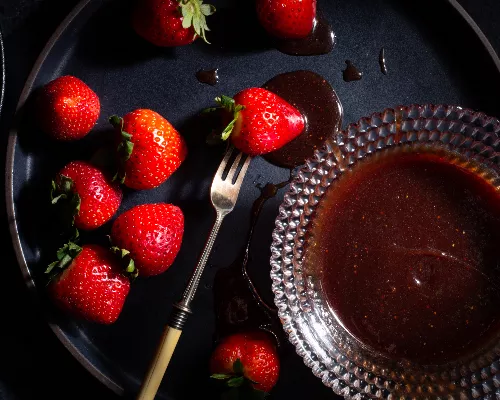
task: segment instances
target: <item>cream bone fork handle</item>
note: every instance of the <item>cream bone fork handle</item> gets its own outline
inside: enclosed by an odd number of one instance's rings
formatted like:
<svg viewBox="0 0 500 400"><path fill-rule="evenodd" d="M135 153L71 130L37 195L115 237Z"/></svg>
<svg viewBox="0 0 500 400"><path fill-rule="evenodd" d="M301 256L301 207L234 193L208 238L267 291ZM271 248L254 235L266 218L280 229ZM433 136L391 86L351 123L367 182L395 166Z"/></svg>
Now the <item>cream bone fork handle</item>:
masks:
<svg viewBox="0 0 500 400"><path fill-rule="evenodd" d="M242 183L252 158L238 151L231 145L226 152L213 180L211 188L211 201L216 213L216 218L202 253L180 301L173 305L173 310L168 323L165 328L154 357L144 380L137 398L139 400L152 400L155 396L182 332L185 322L191 313L190 304L193 299L212 248L224 218L232 211L236 203Z"/></svg>

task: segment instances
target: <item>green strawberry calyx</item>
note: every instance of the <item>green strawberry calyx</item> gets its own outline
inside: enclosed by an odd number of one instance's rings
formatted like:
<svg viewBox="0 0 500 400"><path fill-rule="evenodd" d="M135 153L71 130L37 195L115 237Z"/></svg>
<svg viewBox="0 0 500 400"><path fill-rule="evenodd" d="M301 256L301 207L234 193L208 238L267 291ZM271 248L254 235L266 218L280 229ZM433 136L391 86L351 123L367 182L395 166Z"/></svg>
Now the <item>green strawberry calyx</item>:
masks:
<svg viewBox="0 0 500 400"><path fill-rule="evenodd" d="M72 240L76 240L79 235L78 229L74 226L75 218L80 213L81 200L79 194L74 189L74 183L72 179L63 175L59 175L58 179L52 181L51 194L51 204L59 206L58 215L62 221L62 223L72 230Z"/></svg>
<svg viewBox="0 0 500 400"><path fill-rule="evenodd" d="M229 397L240 398L244 391L245 397L246 398L254 400L263 399L267 396L267 393L254 388L252 385L257 383L244 375L243 365L240 359L237 359L233 364L233 374L219 373L211 374L211 378L221 381L224 381L226 386L230 388Z"/></svg>
<svg viewBox="0 0 500 400"><path fill-rule="evenodd" d="M126 174L125 173L125 163L130 157L133 151L134 143L131 141L132 135L123 130L123 126L124 124L123 119L115 115L114 115L109 118L109 121L113 126L119 133L121 140L117 147L116 151L118 159L118 167L116 172L113 178L113 181L117 181L123 184L125 181Z"/></svg>
<svg viewBox="0 0 500 400"><path fill-rule="evenodd" d="M197 36L201 37L205 42L209 44L208 40L206 38L206 31L210 31L206 22L206 17L214 14L216 10L214 6L209 4L203 4L203 0L179 0L180 11L183 18L182 23L182 27L186 29L193 27L194 30Z"/></svg>
<svg viewBox="0 0 500 400"><path fill-rule="evenodd" d="M232 115L232 119L224 129L221 134L221 138L224 142L229 138L239 117L240 117L240 112L245 109L245 106L237 104L234 99L228 96L222 95L215 98L215 101L218 105L218 107L214 107L208 108L202 111L204 113L208 113L213 112L219 109L223 109Z"/></svg>
<svg viewBox="0 0 500 400"><path fill-rule="evenodd" d="M122 266L123 272L130 280L133 280L138 276L139 270L135 267L135 263L131 256L129 251L125 249L122 249L116 246L112 246L110 249L112 253L119 257Z"/></svg>
<svg viewBox="0 0 500 400"><path fill-rule="evenodd" d="M75 258L81 253L82 249L79 245L71 241L70 241L62 247L58 249L56 254L57 260L51 263L48 267L45 272L47 274L51 274L55 268L60 269L58 270L63 270L70 265L74 258Z"/></svg>

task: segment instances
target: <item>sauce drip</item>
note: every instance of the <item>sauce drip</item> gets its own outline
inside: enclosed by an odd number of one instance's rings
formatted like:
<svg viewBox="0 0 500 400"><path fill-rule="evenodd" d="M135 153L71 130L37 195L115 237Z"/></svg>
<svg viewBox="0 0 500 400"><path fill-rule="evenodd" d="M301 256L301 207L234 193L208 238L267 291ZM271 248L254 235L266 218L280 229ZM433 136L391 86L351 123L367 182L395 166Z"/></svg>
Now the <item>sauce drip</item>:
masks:
<svg viewBox="0 0 500 400"><path fill-rule="evenodd" d="M346 60L345 62L346 64L346 68L343 72L343 80L347 82L361 80L363 73L361 72L354 66L350 60Z"/></svg>
<svg viewBox="0 0 500 400"><path fill-rule="evenodd" d="M388 72L386 63L385 52L385 48L381 48L379 55L379 64L381 72L385 75L387 75Z"/></svg>
<svg viewBox="0 0 500 400"><path fill-rule="evenodd" d="M333 312L351 334L365 344L386 356L432 365L455 361L481 349L477 346L497 339L500 333L500 254L497 247L500 242L500 195L492 185L474 172L453 162L448 153L415 152L404 152L392 149L373 156L339 178L327 192L312 224L305 255L306 268L317 277Z"/></svg>
<svg viewBox="0 0 500 400"><path fill-rule="evenodd" d="M217 84L219 79L218 74L218 69L214 69L210 70L200 70L196 72L196 77L199 82L213 86Z"/></svg>
<svg viewBox="0 0 500 400"><path fill-rule="evenodd" d="M273 335L279 344L281 339L282 330L279 324L276 308L266 303L259 294L248 273L247 268L252 239L257 221L266 202L277 195L278 191L290 183L291 179L277 184L268 183L261 190L261 195L253 202L251 213L251 222L245 245L240 254L230 266L218 270L215 277L213 289L216 318L216 331L218 336L223 337L241 331L258 328L267 331Z"/></svg>
<svg viewBox="0 0 500 400"><path fill-rule="evenodd" d="M307 37L300 39L276 39L276 48L285 54L299 56L307 56L327 54L332 51L336 43L336 36L328 22L323 17L317 17L314 22L313 29L311 33Z"/></svg>
<svg viewBox="0 0 500 400"><path fill-rule="evenodd" d="M288 144L277 150L264 156L270 162L281 167L292 168L304 164L305 160L313 156L315 150L323 145L326 139L340 129L342 124L343 110L339 99L333 88L322 76L310 71L302 70L281 74L265 83L263 87L281 97L298 109L304 117L306 123L304 132Z"/></svg>

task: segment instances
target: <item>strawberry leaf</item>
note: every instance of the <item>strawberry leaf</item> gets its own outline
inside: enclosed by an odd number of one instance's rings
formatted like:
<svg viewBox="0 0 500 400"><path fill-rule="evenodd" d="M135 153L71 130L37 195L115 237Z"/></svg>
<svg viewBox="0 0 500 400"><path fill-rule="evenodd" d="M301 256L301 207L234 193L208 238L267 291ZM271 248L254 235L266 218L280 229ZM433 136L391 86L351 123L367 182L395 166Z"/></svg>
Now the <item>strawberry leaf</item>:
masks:
<svg viewBox="0 0 500 400"><path fill-rule="evenodd" d="M57 260L49 265L45 272L47 274L51 273L54 268L64 269L70 264L72 260L78 256L82 250L82 248L73 242L70 241L58 250L56 254Z"/></svg>
<svg viewBox="0 0 500 400"><path fill-rule="evenodd" d="M198 37L199 36L207 43L209 43L206 37L205 31L209 31L206 21L206 17L212 15L216 10L214 6L207 4L203 4L203 0L180 0L181 15L183 16L182 27L186 29L192 27Z"/></svg>
<svg viewBox="0 0 500 400"><path fill-rule="evenodd" d="M225 128L222 133L221 138L224 142L225 141L228 139L232 132L235 124L236 123L236 119L233 119Z"/></svg>
<svg viewBox="0 0 500 400"><path fill-rule="evenodd" d="M205 4L201 4L200 9L203 15L205 16L209 16L215 13L216 10L214 6L213 5Z"/></svg>
<svg viewBox="0 0 500 400"><path fill-rule="evenodd" d="M225 109L230 112L234 112L235 110L235 100L228 96L222 95L215 98L215 101L220 107Z"/></svg>
<svg viewBox="0 0 500 400"><path fill-rule="evenodd" d="M121 140L117 147L116 152L118 159L118 167L116 172L113 178L113 181L117 181L123 184L125 180L126 175L125 170L125 163L131 156L135 144L131 141L132 135L123 130L123 126L124 124L123 119L115 115L114 115L109 118L109 121L113 126L120 134Z"/></svg>
<svg viewBox="0 0 500 400"><path fill-rule="evenodd" d="M215 373L210 376L211 378L219 380L224 380L232 378L232 375L226 374L219 374Z"/></svg>
<svg viewBox="0 0 500 400"><path fill-rule="evenodd" d="M137 268L135 267L135 263L131 256L129 251L125 249L122 249L116 246L112 246L110 249L114 254L120 258L120 260L124 274L131 280L137 278L139 272Z"/></svg>
<svg viewBox="0 0 500 400"><path fill-rule="evenodd" d="M81 204L81 200L79 194L73 191L74 183L72 179L63 175L59 175L58 179L52 181L51 190L51 204L57 207L56 212L57 216L64 228L72 231L72 241L79 237L79 232L74 226L75 217L79 214Z"/></svg>
<svg viewBox="0 0 500 400"><path fill-rule="evenodd" d="M210 113L218 110L220 108L214 107L209 107L211 108L206 108L201 111L202 114Z"/></svg>
<svg viewBox="0 0 500 400"><path fill-rule="evenodd" d="M238 377L234 377L228 380L227 385L229 387L238 387L242 386L245 381L245 378L242 376L236 376Z"/></svg>

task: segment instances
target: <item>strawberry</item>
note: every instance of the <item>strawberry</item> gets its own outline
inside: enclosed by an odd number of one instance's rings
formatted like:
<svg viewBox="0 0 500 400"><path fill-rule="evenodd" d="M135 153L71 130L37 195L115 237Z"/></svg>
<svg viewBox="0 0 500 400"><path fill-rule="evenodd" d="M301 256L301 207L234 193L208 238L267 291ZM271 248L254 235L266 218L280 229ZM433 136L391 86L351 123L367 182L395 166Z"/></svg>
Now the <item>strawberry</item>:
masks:
<svg viewBox="0 0 500 400"><path fill-rule="evenodd" d="M117 130L120 141L118 151L121 158L121 164L120 169L116 177L127 186L134 189L149 189L157 187L169 178L181 164L187 156L187 147L183 138L167 120L154 111L146 109L138 109L127 114L122 118L113 115L109 120Z"/></svg>
<svg viewBox="0 0 500 400"><path fill-rule="evenodd" d="M147 204L136 206L122 214L114 221L111 232L111 240L113 245L129 251L141 276L150 276L159 274L167 270L173 263L180 249L184 230L184 217L180 208L170 204L159 203L157 204Z"/></svg>
<svg viewBox="0 0 500 400"><path fill-rule="evenodd" d="M99 117L100 109L100 104L98 96L81 80L73 76L62 76L50 82L42 88L36 100L36 110L38 123L43 131L55 139L66 141L80 139L89 133Z"/></svg>
<svg viewBox="0 0 500 400"><path fill-rule="evenodd" d="M241 91L232 98L225 96L220 96L215 99L219 106L227 111L227 116L230 121L222 134L222 139L225 140L230 136L235 147L243 152L253 156L264 154L278 149L285 145L303 132L305 124L304 119L298 110L277 95L263 88L249 88ZM216 110L216 108L208 108L207 112Z"/></svg>
<svg viewBox="0 0 500 400"><path fill-rule="evenodd" d="M316 14L316 0L257 0L256 5L258 18L261 24L268 33L276 37L284 39L298 39L306 37L310 34L314 26Z"/></svg>
<svg viewBox="0 0 500 400"><path fill-rule="evenodd" d="M226 380L229 387L234 387L250 385L255 389L264 392L269 392L275 385L278 379L280 367L279 360L275 346L270 335L262 331L254 331L252 332L240 333L229 336L222 340L211 355L210 364L210 370L214 379Z"/></svg>
<svg viewBox="0 0 500 400"><path fill-rule="evenodd" d="M132 16L132 26L139 35L156 46L167 47L178 46L190 44L198 37L202 37L204 41L208 43L206 38L205 31L209 31L206 21L206 17L211 15L216 11L214 6L207 4L203 4L202 0L139 0Z"/></svg>
<svg viewBox="0 0 500 400"><path fill-rule="evenodd" d="M68 218L68 214L72 221L65 221L74 224L76 228L84 230L90 230L98 228L110 220L119 208L122 198L122 192L118 184L110 181L101 170L84 161L72 161L60 170L52 184L52 204L64 202L67 211L65 217Z"/></svg>
<svg viewBox="0 0 500 400"><path fill-rule="evenodd" d="M80 247L71 241L57 252L57 261L50 265L45 273L52 273L58 269L64 270L50 281L48 288L49 295L58 306L76 317L103 324L110 324L116 321L122 309L130 288L130 281L125 272L134 276L134 268L133 263L127 256L126 252L121 254L122 259L107 249L98 245L86 245ZM127 266L125 271L122 270L121 261L125 262Z"/></svg>

